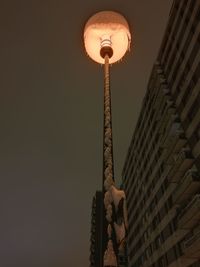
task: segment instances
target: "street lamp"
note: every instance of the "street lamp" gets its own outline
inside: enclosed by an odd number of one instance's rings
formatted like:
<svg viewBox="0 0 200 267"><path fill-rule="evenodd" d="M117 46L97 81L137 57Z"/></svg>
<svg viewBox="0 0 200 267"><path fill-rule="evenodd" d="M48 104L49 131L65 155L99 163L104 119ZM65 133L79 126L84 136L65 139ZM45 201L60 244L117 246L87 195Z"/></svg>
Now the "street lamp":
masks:
<svg viewBox="0 0 200 267"><path fill-rule="evenodd" d="M84 29L84 42L86 51L90 58L96 62L104 65L104 133L103 156L103 180L104 202L104 206L105 224L106 222L104 237L105 245L104 249L103 266L115 267L119 266L119 255L124 255L125 251L125 241L127 230L127 221L126 200L124 191L119 190L115 187L114 180L113 152L112 131L111 103L110 84L110 79L109 70L110 64L117 62L122 58L130 47L131 36L130 33L129 26L125 18L119 13L111 11L101 11L92 16L87 22Z"/></svg>

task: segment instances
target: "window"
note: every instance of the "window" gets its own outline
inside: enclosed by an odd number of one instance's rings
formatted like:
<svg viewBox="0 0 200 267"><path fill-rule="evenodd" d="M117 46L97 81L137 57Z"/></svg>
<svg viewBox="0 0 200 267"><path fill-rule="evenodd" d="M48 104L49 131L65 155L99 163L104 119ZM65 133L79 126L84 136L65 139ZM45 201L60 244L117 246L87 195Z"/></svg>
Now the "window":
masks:
<svg viewBox="0 0 200 267"><path fill-rule="evenodd" d="M168 251L166 254L168 264L169 264L176 260L176 252L175 247L173 247L169 250Z"/></svg>
<svg viewBox="0 0 200 267"><path fill-rule="evenodd" d="M200 93L194 102L188 113L188 118L190 121L193 120L194 116L195 116L199 109L200 103Z"/></svg>
<svg viewBox="0 0 200 267"><path fill-rule="evenodd" d="M159 215L160 213L160 220L162 220L165 216L167 214L167 210L165 206L165 204L160 210Z"/></svg>
<svg viewBox="0 0 200 267"><path fill-rule="evenodd" d="M158 264L157 266L162 267L166 267L167 265L167 264L166 260L164 256L163 255L160 259L159 257Z"/></svg>
<svg viewBox="0 0 200 267"><path fill-rule="evenodd" d="M171 225L169 223L164 229L162 232L164 240L165 241L172 233L171 229Z"/></svg>

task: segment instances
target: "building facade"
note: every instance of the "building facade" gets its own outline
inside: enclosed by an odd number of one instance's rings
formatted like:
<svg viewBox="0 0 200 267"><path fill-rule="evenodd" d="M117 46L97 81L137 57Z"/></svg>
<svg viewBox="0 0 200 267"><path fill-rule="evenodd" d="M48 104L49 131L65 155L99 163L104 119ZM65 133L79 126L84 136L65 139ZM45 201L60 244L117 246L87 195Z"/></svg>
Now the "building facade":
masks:
<svg viewBox="0 0 200 267"><path fill-rule="evenodd" d="M129 227L128 250L130 267L159 267L168 266L173 267L200 266L200 78L200 0L175 0L172 6L167 27L156 62L153 67L138 120L128 152L123 170L123 187L126 193L128 209Z"/></svg>

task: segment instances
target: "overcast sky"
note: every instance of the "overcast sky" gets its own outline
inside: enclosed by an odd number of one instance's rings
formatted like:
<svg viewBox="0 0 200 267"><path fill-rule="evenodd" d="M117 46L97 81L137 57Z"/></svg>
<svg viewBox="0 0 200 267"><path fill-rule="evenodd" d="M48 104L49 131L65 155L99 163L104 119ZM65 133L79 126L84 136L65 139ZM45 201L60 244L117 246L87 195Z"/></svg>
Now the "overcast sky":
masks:
<svg viewBox="0 0 200 267"><path fill-rule="evenodd" d="M59 0L2 0L0 6L0 119L1 126L0 137L0 208L1 212L0 227L0 267L89 267L89 250L91 201L96 190L101 188L102 176L103 93L103 70L101 66L93 62L86 56L83 45L83 32L84 24L93 13L103 10L112 10L120 12L127 18L130 24L132 35L131 51L120 64L113 65L111 69L112 103L115 171L117 182L121 180L121 173L126 154L138 116L152 66L156 58L168 18L172 0L78 0L69 1Z"/></svg>

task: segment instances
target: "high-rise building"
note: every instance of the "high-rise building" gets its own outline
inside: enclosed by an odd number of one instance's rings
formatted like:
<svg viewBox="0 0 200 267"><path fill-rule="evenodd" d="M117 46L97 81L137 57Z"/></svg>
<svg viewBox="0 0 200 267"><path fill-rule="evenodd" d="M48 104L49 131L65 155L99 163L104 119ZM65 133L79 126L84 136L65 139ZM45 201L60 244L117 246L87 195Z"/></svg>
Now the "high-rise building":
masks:
<svg viewBox="0 0 200 267"><path fill-rule="evenodd" d="M168 23L157 59L152 70L140 113L126 159L123 171L123 185L127 198L129 226L128 250L130 267L157 267L168 266L173 267L200 266L200 78L200 0L174 0L171 10Z"/></svg>
<svg viewBox="0 0 200 267"><path fill-rule="evenodd" d="M92 204L91 221L91 227L90 246L90 267L102 267L102 259L103 255L102 244L102 220L103 220L102 216L103 194L101 191L97 191L94 197L93 198Z"/></svg>

